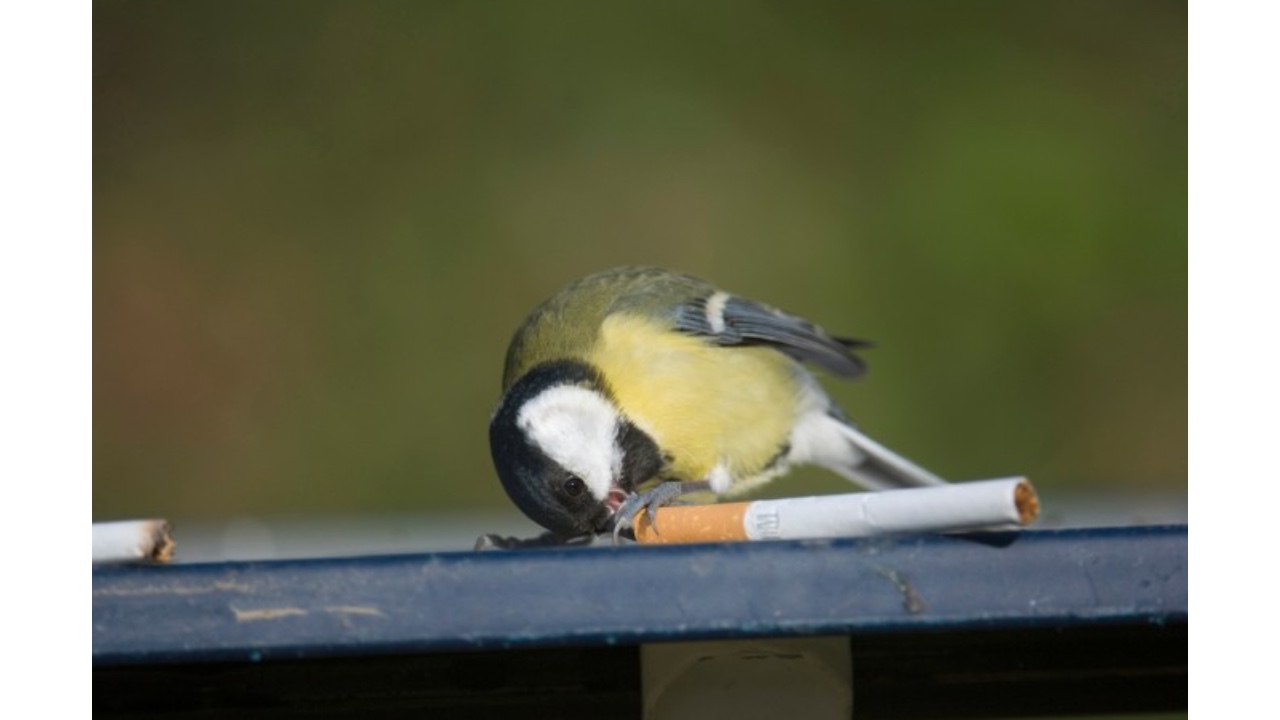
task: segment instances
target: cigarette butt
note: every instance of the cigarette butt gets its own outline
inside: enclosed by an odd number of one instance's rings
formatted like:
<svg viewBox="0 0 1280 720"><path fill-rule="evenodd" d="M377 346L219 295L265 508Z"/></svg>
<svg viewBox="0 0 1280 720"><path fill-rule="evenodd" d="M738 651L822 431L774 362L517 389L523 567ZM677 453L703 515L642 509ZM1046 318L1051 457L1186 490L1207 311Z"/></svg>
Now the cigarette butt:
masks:
<svg viewBox="0 0 1280 720"><path fill-rule="evenodd" d="M1039 500L1032 485L1024 478L1003 479L886 491L697 506L666 506L656 512L658 526L656 532L647 512L638 515L634 530L638 543L665 544L754 540L853 537L912 532L954 532L1023 526L1032 523L1039 513Z"/></svg>
<svg viewBox="0 0 1280 720"><path fill-rule="evenodd" d="M171 535L171 525L164 519L151 519L98 523L93 523L93 563L131 562L146 561L165 563L170 561L176 548L176 544Z"/></svg>

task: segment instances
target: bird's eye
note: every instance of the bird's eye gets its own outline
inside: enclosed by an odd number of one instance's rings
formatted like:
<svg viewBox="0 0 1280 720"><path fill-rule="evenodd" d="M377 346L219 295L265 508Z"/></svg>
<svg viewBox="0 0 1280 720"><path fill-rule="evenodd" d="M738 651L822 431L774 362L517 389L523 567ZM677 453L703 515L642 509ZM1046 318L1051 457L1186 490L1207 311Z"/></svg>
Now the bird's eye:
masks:
<svg viewBox="0 0 1280 720"><path fill-rule="evenodd" d="M565 491L569 496L574 497L580 496L586 488L584 481L576 475L569 475L564 481L563 486Z"/></svg>

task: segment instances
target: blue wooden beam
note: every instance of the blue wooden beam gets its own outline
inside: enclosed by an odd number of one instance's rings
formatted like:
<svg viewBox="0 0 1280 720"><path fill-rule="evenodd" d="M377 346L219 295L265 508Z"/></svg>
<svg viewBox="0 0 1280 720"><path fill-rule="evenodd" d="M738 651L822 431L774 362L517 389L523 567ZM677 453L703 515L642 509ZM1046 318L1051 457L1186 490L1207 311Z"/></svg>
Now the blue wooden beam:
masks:
<svg viewBox="0 0 1280 720"><path fill-rule="evenodd" d="M95 669L213 661L264 661L484 650L609 647L672 640L797 635L860 635L960 633L989 630L1185 626L1188 611L1187 526L1156 526L1045 531L961 536L921 536L827 541L614 548L566 548L285 561L93 568L93 660Z"/></svg>

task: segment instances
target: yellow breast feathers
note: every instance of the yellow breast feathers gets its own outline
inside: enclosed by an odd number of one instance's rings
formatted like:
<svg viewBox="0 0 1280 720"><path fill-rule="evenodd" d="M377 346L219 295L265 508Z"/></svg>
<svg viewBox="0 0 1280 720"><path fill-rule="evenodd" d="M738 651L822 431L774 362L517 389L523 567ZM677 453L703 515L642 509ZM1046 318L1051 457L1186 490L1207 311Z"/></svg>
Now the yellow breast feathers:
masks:
<svg viewBox="0 0 1280 720"><path fill-rule="evenodd" d="M601 370L624 413L672 456L671 479L692 481L705 479L719 463L737 480L760 473L785 445L796 417L799 386L791 360L777 351L762 347L715 347L698 338L674 332L647 318L618 314L604 320L598 341L588 360Z"/></svg>

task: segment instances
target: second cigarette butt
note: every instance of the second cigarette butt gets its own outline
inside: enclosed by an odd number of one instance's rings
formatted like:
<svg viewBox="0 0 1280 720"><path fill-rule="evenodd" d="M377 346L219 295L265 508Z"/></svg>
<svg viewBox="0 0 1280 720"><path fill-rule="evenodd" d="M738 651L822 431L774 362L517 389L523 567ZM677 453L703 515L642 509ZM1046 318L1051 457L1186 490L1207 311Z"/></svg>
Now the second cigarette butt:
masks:
<svg viewBox="0 0 1280 720"><path fill-rule="evenodd" d="M176 545L171 534L171 525L164 519L141 520L94 523L92 527L93 563L144 562L167 563L172 559Z"/></svg>

